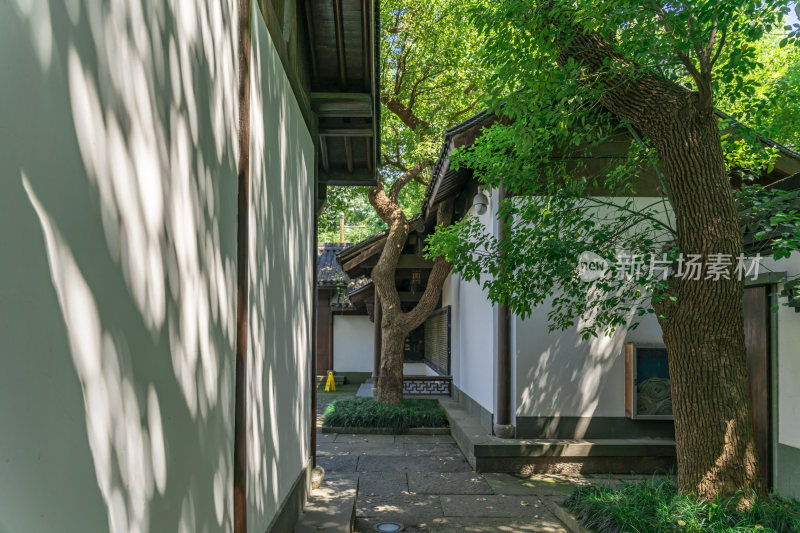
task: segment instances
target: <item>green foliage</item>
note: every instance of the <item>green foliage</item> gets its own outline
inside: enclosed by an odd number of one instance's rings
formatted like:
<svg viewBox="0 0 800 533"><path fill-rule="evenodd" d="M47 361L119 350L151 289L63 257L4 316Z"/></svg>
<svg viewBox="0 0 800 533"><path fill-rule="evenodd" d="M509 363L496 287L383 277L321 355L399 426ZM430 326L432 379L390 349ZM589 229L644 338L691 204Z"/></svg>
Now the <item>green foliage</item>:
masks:
<svg viewBox="0 0 800 533"><path fill-rule="evenodd" d="M764 77L756 75L769 54L767 45L779 31L781 42L795 43L799 25L783 28L789 1L704 0L669 3L631 0L551 2L520 0L474 0L471 15L484 40L480 53L491 69L489 108L502 118L470 147L457 153L451 165L473 168L476 178L492 189L503 183L513 200L505 200L497 211L511 229L507 242L501 243L470 216L449 228L441 229L429 240L428 256L444 255L464 278L479 280L494 302L507 300L513 312L525 318L535 306L548 301L550 329L562 329L577 323L584 337L611 332L625 323L635 327L637 316L653 312L651 296L657 301L675 298L663 278L663 269L644 268L638 281L620 275L614 258L621 252L639 255L644 265L673 260L681 251L675 243L672 200L653 145L599 105L606 94L644 75L656 75L701 92L704 72L708 74L720 103L735 103L755 116L770 106L762 105L776 89L765 89ZM740 124L720 122L729 169L747 180L769 168L777 152L763 147L754 133ZM575 61L560 59L560 45L585 32L602 36L621 60L606 62L599 73ZM610 263L609 276L585 282L577 274L578 259L584 251L597 254ZM797 108L796 99L785 103L793 112L776 112L767 122L789 135L795 130L782 124ZM785 52L775 60L786 65L784 76L768 80L776 88L791 82L790 64L797 52ZM713 33L715 50L713 69L699 60ZM658 187L635 202L644 174L649 174ZM622 134L636 139L627 150L616 143ZM619 148L611 157L596 157L609 146ZM795 242L789 238L782 240L784 251ZM510 274L500 277L502 262Z"/></svg>
<svg viewBox="0 0 800 533"><path fill-rule="evenodd" d="M665 532L740 533L758 531L777 533L800 532L800 504L774 496L757 498L750 509L736 510L741 498L735 497L713 501L697 501L690 495L679 493L672 479L652 479L639 482L623 483L615 489L604 486L580 486L565 502L565 507L575 514L583 525L598 533L622 533L635 532L660 533Z"/></svg>
<svg viewBox="0 0 800 533"><path fill-rule="evenodd" d="M763 135L794 149L800 148L800 129L796 128L800 120L800 46L778 46L785 35L781 32L768 34L750 45L756 62L752 69L742 75L752 89L746 93L736 91L734 85L721 83L717 96L717 106Z"/></svg>
<svg viewBox="0 0 800 533"><path fill-rule="evenodd" d="M443 132L482 108L487 72L478 51L480 41L477 31L467 17L468 0L386 0L381 2L380 54L381 142L382 166L378 169L387 189L407 170L423 160L433 164L438 153ZM367 187L328 187L328 205L319 220L319 241L339 241L339 215L344 212L346 225L362 225L366 227L345 231L345 240L355 242L386 227L367 201ZM401 190L399 205L409 219L419 210L426 186L418 181L411 181ZM430 171L426 168L419 178L427 181Z"/></svg>
<svg viewBox="0 0 800 533"><path fill-rule="evenodd" d="M754 248L756 252L771 256L776 259L788 258L793 251L800 250L800 190L787 191L768 189L757 185L743 186L736 194L739 205L749 232L754 240Z"/></svg>
<svg viewBox="0 0 800 533"><path fill-rule="evenodd" d="M367 187L328 187L328 198L326 206L318 220L318 242L340 242L340 215L345 214L345 225L350 226L364 226L353 228L345 228L344 238L346 242L356 243L379 231L386 229L386 225L375 213L367 198Z"/></svg>
<svg viewBox="0 0 800 533"><path fill-rule="evenodd" d="M403 400L399 406L382 403L373 398L363 397L355 397L333 401L325 410L323 423L324 427L375 428L391 429L396 434L406 433L410 427L443 427L448 425L446 414L436 400L422 399L413 400L409 399Z"/></svg>

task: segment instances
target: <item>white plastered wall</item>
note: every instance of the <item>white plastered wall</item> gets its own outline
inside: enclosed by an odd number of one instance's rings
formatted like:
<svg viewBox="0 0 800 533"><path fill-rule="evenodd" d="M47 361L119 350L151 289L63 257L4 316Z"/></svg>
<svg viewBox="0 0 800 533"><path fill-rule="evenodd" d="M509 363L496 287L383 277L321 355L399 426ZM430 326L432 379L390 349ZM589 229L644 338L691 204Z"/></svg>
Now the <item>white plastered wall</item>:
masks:
<svg viewBox="0 0 800 533"><path fill-rule="evenodd" d="M551 299L536 307L527 319L515 318L516 416L541 416L624 417L624 344L627 342L662 345L661 328L653 315L643 316L636 330L621 326L611 337L603 335L583 341L576 326L562 331L549 332L547 314L552 310ZM644 207L659 203L656 198L633 198L634 206ZM611 208L599 207L596 212L602 217ZM615 201L610 198L603 198L607 201Z"/></svg>
<svg viewBox="0 0 800 533"><path fill-rule="evenodd" d="M792 308L782 304L786 302L785 298L779 298L780 305L776 314L777 334L772 337L777 343L777 373L778 443L800 448L800 418L797 414L797 407L800 403L800 333L800 314ZM761 272L784 274L791 278L800 275L800 253L794 252L790 258L775 261L770 258L763 259ZM781 292L784 288L784 284L779 284L776 291Z"/></svg>
<svg viewBox="0 0 800 533"><path fill-rule="evenodd" d="M235 323L237 76L236 66L237 14L235 1L104 1L30 2L11 0L0 7L0 131L0 308L0 532L172 531L230 531L232 527L233 354Z"/></svg>
<svg viewBox="0 0 800 533"><path fill-rule="evenodd" d="M370 321L368 316L362 315L334 315L333 320L334 367L337 372L372 372L374 363L374 324Z"/></svg>
<svg viewBox="0 0 800 533"><path fill-rule="evenodd" d="M800 327L800 313L785 305L786 299L778 298L779 307L773 318L772 322L775 327L771 338L774 343L772 353L775 358L772 368L774 372L772 379L773 407L778 411L772 415L776 426L773 436L776 441L774 461L775 487L784 497L800 498L800 457L800 416L797 408L800 403ZM763 260L762 272L772 272L781 276L785 273L790 279L800 275L800 253L794 252L790 258L775 261L770 258ZM774 286L779 294L784 288L784 284Z"/></svg>
<svg viewBox="0 0 800 533"><path fill-rule="evenodd" d="M442 298L442 306L451 305L451 365L454 385L490 412L494 412L495 368L495 314L493 304L489 301L487 291L483 290L479 283L474 281L467 282L455 274L451 274L445 281ZM497 192L492 192L488 212L478 217L487 229L494 234L495 228L493 213L498 201ZM474 208L470 208L470 214L474 214Z"/></svg>
<svg viewBox="0 0 800 533"><path fill-rule="evenodd" d="M313 241L314 144L257 5L252 6L254 28L252 45L250 178L251 192L249 275L250 290L247 446L248 529L264 532L310 460L310 372L314 253L317 247Z"/></svg>
<svg viewBox="0 0 800 533"><path fill-rule="evenodd" d="M238 129L237 4L234 0L181 2L171 0L34 2L11 0L0 5L0 64L9 75L0 76L0 242L5 250L0 272L0 532L173 531L231 531L237 205L236 152ZM308 386L302 378L308 371L310 323L313 147L260 17L253 17L260 25L254 39L254 131L268 131L259 163L254 136L251 237L262 246L274 242L286 255L251 253L251 369L248 475L250 527L261 528L271 520L308 456Z"/></svg>
<svg viewBox="0 0 800 533"><path fill-rule="evenodd" d="M516 319L516 358L517 416L583 416L620 417L625 416L624 383L624 342L661 344L661 329L654 317L646 316L636 330L629 331L621 327L612 337L602 336L583 341L575 327L566 330L548 333L547 313L552 309L547 303L535 308L527 320Z"/></svg>

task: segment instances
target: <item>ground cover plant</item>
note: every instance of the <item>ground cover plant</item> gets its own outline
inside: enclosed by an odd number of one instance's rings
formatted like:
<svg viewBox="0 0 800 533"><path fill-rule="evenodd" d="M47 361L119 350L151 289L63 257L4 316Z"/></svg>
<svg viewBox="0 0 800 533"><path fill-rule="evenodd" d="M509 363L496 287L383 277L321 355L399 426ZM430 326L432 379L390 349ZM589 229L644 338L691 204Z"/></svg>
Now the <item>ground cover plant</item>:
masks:
<svg viewBox="0 0 800 533"><path fill-rule="evenodd" d="M317 397L319 401L330 402L339 399L355 396L359 388L360 384L358 383L350 383L338 385L336 386L336 390L327 392L324 390L325 386L325 380L323 379L317 386Z"/></svg>
<svg viewBox="0 0 800 533"><path fill-rule="evenodd" d="M388 429L396 433L406 433L409 428L420 427L443 427L448 425L446 414L436 400L425 399L403 400L398 406L380 402L373 398L365 397L355 397L336 400L327 407L324 413L323 427L376 428Z"/></svg>
<svg viewBox="0 0 800 533"><path fill-rule="evenodd" d="M712 500L697 500L691 495L678 492L674 478L661 478L621 484L614 489L607 486L579 486L565 502L565 507L573 513L584 526L598 533L620 533L699 532L719 533L762 532L793 533L800 532L800 503L773 496L762 496L754 499L752 507L739 510L736 505L742 500L737 497Z"/></svg>

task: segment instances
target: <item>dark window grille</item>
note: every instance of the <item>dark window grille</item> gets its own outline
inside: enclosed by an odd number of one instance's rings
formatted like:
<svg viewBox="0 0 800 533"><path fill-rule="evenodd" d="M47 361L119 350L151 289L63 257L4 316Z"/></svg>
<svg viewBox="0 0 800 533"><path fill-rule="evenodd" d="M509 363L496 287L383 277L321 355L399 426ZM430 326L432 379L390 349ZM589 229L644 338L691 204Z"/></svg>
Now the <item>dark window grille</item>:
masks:
<svg viewBox="0 0 800 533"><path fill-rule="evenodd" d="M425 363L440 375L449 376L451 373L451 306L446 306L432 313L429 318L425 321L424 328L425 335L424 344Z"/></svg>

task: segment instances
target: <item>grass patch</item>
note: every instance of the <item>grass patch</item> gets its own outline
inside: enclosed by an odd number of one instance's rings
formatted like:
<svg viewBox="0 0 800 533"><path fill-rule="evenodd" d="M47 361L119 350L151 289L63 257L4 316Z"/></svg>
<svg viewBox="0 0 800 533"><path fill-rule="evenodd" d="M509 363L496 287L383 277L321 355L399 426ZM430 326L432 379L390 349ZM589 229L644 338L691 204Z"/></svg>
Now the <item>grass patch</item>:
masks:
<svg viewBox="0 0 800 533"><path fill-rule="evenodd" d="M317 386L317 396L318 400L331 401L347 397L352 397L356 395L360 385L359 383L349 383L336 386L336 391L324 392L325 383L324 381Z"/></svg>
<svg viewBox="0 0 800 533"><path fill-rule="evenodd" d="M389 429L396 433L405 433L409 428L418 427L443 427L448 425L446 414L436 400L426 399L407 399L402 401L401 405L397 406L382 403L373 398L365 397L354 397L336 400L327 407L324 413L323 427L356 427Z"/></svg>
<svg viewBox="0 0 800 533"><path fill-rule="evenodd" d="M773 496L758 498L752 508L741 512L736 509L737 499L719 500L715 502L699 501L689 496L678 493L674 480L668 477L621 484L614 490L606 486L579 486L564 504L584 526L598 533L634 533L687 532L736 533L751 532L800 533L800 503Z"/></svg>

